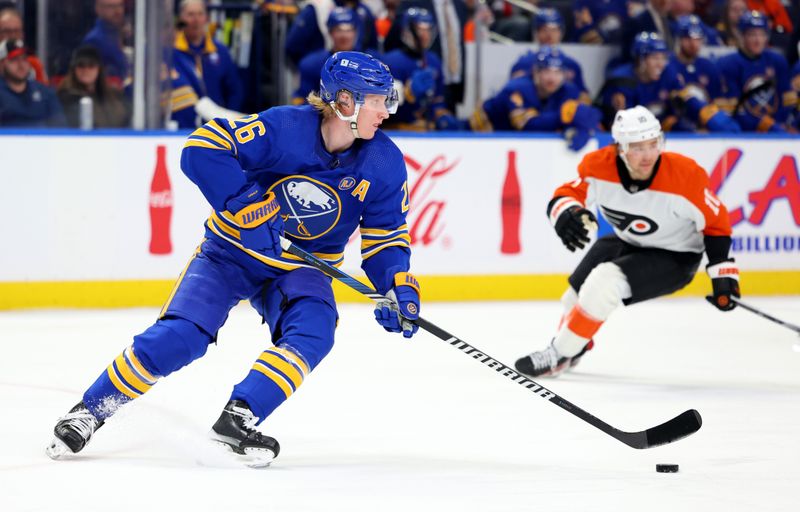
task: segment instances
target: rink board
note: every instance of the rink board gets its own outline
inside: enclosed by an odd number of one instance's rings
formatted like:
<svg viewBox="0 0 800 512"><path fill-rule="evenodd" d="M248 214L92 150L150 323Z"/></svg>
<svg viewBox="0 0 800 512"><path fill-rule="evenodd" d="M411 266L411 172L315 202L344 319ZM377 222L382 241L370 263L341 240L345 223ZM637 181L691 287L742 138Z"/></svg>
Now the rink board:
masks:
<svg viewBox="0 0 800 512"><path fill-rule="evenodd" d="M185 136L165 133L79 135L56 131L50 135L9 133L0 136L5 186L0 187L0 198L7 214L0 220L7 243L0 255L0 308L63 306L76 307L159 305L203 237L203 223L210 210L200 191L180 172L180 154ZM413 242L412 270L422 277L425 300L475 300L556 298L563 292L566 277L582 255L566 252L543 214L554 187L575 177L575 169L584 153L598 146L595 140L579 155L566 149L562 140L549 136L525 137L480 136L458 137L394 137L406 157L411 205L408 218ZM687 138L670 137L667 148L690 155L712 174L712 186L734 217L734 254L742 270L744 292L751 294L800 294L800 180L797 167L798 140L781 137ZM172 192L170 232L171 252L163 255L151 254L150 188L159 144L165 147ZM343 270L361 276L358 237L349 242ZM700 275L684 293L699 295L709 291L708 279ZM341 301L357 298L339 290ZM515 173L508 172L513 160Z"/></svg>

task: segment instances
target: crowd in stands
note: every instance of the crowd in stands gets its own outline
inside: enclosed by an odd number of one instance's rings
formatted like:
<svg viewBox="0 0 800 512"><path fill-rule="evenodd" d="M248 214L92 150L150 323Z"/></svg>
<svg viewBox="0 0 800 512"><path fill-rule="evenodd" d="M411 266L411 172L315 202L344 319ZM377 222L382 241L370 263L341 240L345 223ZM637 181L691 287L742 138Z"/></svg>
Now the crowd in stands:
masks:
<svg viewBox="0 0 800 512"><path fill-rule="evenodd" d="M472 0L309 0L299 5L288 31L282 51L300 79L291 101L297 105L318 88L321 65L334 51L361 50L380 58L390 66L403 102L385 128L404 130L540 131L562 133L572 149L579 149L594 133L608 129L616 111L641 103L654 113L666 131L749 132L797 133L800 129L798 38L795 27L800 21L800 0L520 0L532 9L498 0L485 4ZM72 53L67 72L51 79L26 40L22 18L13 5L0 9L0 126L82 126L83 107L90 98L93 127L129 127L131 115L131 2L126 0L94 0L95 22ZM176 7L176 27L168 74L171 118L178 127L191 128L216 115L235 114L243 108L244 89L238 68L227 47L214 36L205 0L179 0ZM487 26L495 38L536 44L535 50L521 55L508 72L508 82L498 91L488 91L469 120L455 118L456 107L464 98L466 43L475 39L477 23ZM564 43L609 45L620 49L605 68L601 89L592 98L579 63L563 50ZM704 57L703 47L731 47L714 60Z"/></svg>

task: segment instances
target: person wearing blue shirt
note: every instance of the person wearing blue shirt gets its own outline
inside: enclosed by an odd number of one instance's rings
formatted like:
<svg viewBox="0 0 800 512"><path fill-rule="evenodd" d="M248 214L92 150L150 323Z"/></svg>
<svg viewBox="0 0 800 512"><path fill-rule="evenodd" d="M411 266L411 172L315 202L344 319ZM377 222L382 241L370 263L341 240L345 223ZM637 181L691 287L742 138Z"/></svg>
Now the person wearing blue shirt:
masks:
<svg viewBox="0 0 800 512"><path fill-rule="evenodd" d="M720 108L724 107L724 91L720 72L715 62L699 55L707 37L704 26L699 18L694 15L686 15L678 18L676 27L677 47L676 53L670 56L668 67L672 69L681 78L685 91L684 95L694 97L710 105L715 105ZM673 130L678 131L696 131L699 127L686 116L680 116Z"/></svg>
<svg viewBox="0 0 800 512"><path fill-rule="evenodd" d="M395 79L403 85L403 100L390 125L392 129L413 131L446 130L460 130L461 124L447 107L445 100L445 89L441 59L429 49L436 37L437 32L433 15L426 9L412 6L403 12L400 21L403 27L401 34L402 47L388 52L383 59L390 69Z"/></svg>
<svg viewBox="0 0 800 512"><path fill-rule="evenodd" d="M281 237L335 266L343 261L345 247L354 231L360 229L362 268L377 291L388 298L376 304L375 317L381 327L409 338L416 332L420 308L419 282L409 273L411 251L408 225L409 193L404 155L379 127L396 109L398 99L391 73L385 64L361 52L340 52L328 58L321 73L320 94L311 99L310 105L277 107L233 121L213 119L188 137L181 158L182 171L196 184L212 207L204 238L169 297L156 322L142 333L109 365L83 395L82 401L57 422L47 454L54 459L81 451L97 429L124 404L146 393L157 381L204 355L234 306L247 299L268 326L272 341L255 360L244 379L234 386L229 400L211 431L211 439L224 445L251 467L268 466L281 450L278 442L255 428L293 394L333 347L338 315L329 277L283 250Z"/></svg>
<svg viewBox="0 0 800 512"><path fill-rule="evenodd" d="M27 127L53 127L66 126L66 120L61 106L54 91L30 77L31 66L27 58L27 50L21 40L10 39L0 42L0 126Z"/></svg>
<svg viewBox="0 0 800 512"><path fill-rule="evenodd" d="M213 38L208 32L208 17L204 0L183 0L180 5L179 17L184 28L176 34L173 52L173 74L180 75L178 80L173 76L173 82L180 82L184 88L187 84L197 97L195 103L204 97L210 99L217 106L234 111L241 109L244 95L238 69L225 45ZM173 94L173 110L172 119L178 122L180 128L192 128L202 124L191 101L177 101ZM191 98L191 93L186 89L181 89L180 97Z"/></svg>
<svg viewBox="0 0 800 512"><path fill-rule="evenodd" d="M564 20L558 11L552 8L540 8L534 19L534 26L535 42L542 46L557 46L562 42L564 30ZM574 84L582 93L581 101L589 102L588 91L584 83L582 71L579 63L561 51L561 57L563 64L565 81ZM536 52L528 51L519 58L511 68L511 79L533 73L533 66L536 60Z"/></svg>
<svg viewBox="0 0 800 512"><path fill-rule="evenodd" d="M540 132L561 132L567 141L570 149L577 151L583 147L599 126L601 112L580 100L580 91L572 84L564 81L564 64L559 50L553 47L544 46L536 55L533 74L512 79L497 95L485 101L482 107L471 120L472 128L477 131L485 131L491 129L498 131L514 130Z"/></svg>
<svg viewBox="0 0 800 512"><path fill-rule="evenodd" d="M680 119L685 118L692 122L694 126L702 127L715 132L737 132L742 131L737 123L715 105L709 103L693 94L692 89L687 87L674 67L667 67L669 51L663 39L656 33L642 32L636 36L631 53L633 58L633 63L623 65L613 69L601 91L600 95L604 111L604 124L609 127L617 112L638 105L642 105L652 112L661 123L664 131L683 129L685 125L677 124Z"/></svg>
<svg viewBox="0 0 800 512"><path fill-rule="evenodd" d="M121 89L131 84L131 71L130 64L124 50L123 37L123 30L125 23L125 13L124 0L95 0L95 11L97 15L96 23L83 39L82 44L94 46L100 53L109 82L114 86Z"/></svg>
<svg viewBox="0 0 800 512"><path fill-rule="evenodd" d="M303 58L299 63L300 83L298 89L293 93L292 104L304 104L309 93L317 90L320 82L321 69L325 61L334 53L341 51L350 51L354 49L358 35L357 28L359 23L356 12L346 7L335 7L328 18L327 25L332 42L332 51L323 48L312 53Z"/></svg>
<svg viewBox="0 0 800 512"><path fill-rule="evenodd" d="M317 50L330 47L331 43L324 28L330 12L336 7L346 7L354 10L358 16L358 37L354 48L359 51L375 52L378 47L377 33L374 15L364 4L357 0L320 0L312 2L308 2L301 10L295 18L286 37L285 48L286 55L293 64L298 65L305 56Z"/></svg>
<svg viewBox="0 0 800 512"><path fill-rule="evenodd" d="M797 100L797 95L791 88L787 61L783 55L767 48L769 33L769 22L764 15L756 11L747 11L740 18L738 26L742 41L738 52L721 57L718 62L725 83L727 100L726 108L746 132L786 132L789 115Z"/></svg>

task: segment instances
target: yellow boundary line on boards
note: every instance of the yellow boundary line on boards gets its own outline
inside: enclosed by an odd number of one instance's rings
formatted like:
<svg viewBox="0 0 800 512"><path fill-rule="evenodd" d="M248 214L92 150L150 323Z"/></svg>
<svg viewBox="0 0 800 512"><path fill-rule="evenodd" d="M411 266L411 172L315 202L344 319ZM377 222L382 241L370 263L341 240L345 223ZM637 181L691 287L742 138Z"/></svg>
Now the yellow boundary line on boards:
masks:
<svg viewBox="0 0 800 512"><path fill-rule="evenodd" d="M98 308L153 307L161 306L169 295L174 284L172 280L133 280L129 281L23 282L0 282L0 310L36 308ZM560 298L567 285L567 274L548 274L541 275L420 276L423 301L554 300ZM753 295L800 295L800 271L753 271L741 273L742 289L745 297ZM711 291L709 279L699 272L693 282L675 296L703 296ZM349 302L369 301L365 297L334 280L334 289L338 302Z"/></svg>

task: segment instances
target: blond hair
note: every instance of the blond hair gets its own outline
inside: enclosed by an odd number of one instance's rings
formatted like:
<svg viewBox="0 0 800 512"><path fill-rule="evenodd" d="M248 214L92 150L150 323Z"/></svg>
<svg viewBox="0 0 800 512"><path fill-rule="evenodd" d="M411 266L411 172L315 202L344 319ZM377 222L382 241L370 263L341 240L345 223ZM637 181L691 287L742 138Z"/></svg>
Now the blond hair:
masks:
<svg viewBox="0 0 800 512"><path fill-rule="evenodd" d="M329 118L335 116L335 113L331 105L327 103L320 97L318 93L312 91L312 92L307 95L306 101L311 105L325 118Z"/></svg>

